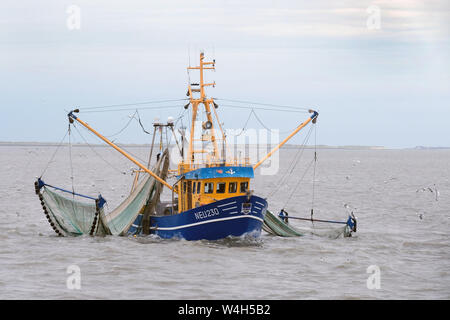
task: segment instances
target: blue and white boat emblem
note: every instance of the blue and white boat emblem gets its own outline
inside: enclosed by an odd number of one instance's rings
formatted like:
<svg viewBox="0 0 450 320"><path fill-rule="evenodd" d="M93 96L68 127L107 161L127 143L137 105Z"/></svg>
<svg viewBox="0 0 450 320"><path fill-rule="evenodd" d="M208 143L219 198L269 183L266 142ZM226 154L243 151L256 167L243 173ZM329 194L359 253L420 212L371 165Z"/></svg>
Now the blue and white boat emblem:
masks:
<svg viewBox="0 0 450 320"><path fill-rule="evenodd" d="M227 171L225 172L231 175L234 175L232 174L237 173L231 168Z"/></svg>
<svg viewBox="0 0 450 320"><path fill-rule="evenodd" d="M249 214L251 211L252 207L252 203L242 203L242 206L241 213L245 214Z"/></svg>

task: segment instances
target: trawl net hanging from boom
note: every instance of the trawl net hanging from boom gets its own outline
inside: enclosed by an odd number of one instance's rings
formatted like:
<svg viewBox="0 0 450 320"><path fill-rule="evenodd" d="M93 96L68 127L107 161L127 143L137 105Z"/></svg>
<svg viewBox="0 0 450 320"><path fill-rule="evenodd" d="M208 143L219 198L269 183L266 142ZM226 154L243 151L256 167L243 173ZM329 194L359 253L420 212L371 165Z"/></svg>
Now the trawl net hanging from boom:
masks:
<svg viewBox="0 0 450 320"><path fill-rule="evenodd" d="M146 174L144 178L127 198L115 209L108 213L105 211L104 206L106 202L101 196L95 198L73 192L47 184L39 178L35 183L35 187L36 193L39 197L44 212L50 224L56 233L61 236L94 235L125 235L137 216L142 213L149 201L157 201L160 199L152 199L156 186L157 182L155 178ZM165 160L167 153L164 154L155 166L154 170L158 175L160 172L161 163ZM73 197L68 197L63 194L69 194ZM85 198L85 202L80 200Z"/></svg>

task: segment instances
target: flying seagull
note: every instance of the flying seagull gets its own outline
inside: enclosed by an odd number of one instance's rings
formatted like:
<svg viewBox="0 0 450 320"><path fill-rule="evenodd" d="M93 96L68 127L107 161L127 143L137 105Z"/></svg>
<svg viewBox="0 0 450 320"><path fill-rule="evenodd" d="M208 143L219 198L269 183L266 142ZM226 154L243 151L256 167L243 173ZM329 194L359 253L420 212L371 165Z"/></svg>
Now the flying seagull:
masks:
<svg viewBox="0 0 450 320"><path fill-rule="evenodd" d="M438 198L440 194L436 187L435 183L433 186L433 188L429 187L424 187L416 190L416 194L418 192L427 192L427 191L432 193L435 194L435 200L438 201Z"/></svg>

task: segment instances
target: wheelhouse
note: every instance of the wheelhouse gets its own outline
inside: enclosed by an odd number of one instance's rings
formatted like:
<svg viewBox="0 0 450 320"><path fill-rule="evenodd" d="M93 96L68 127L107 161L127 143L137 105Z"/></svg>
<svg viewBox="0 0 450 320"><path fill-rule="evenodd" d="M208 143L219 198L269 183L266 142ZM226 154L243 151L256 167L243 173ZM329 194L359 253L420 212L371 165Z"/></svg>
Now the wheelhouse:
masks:
<svg viewBox="0 0 450 320"><path fill-rule="evenodd" d="M179 182L178 186L182 189L179 190L178 207L180 211L185 211L194 208L220 200L232 197L245 195L249 191L250 185L250 179L254 177L254 172L252 167L222 166L224 167L216 167L202 168L190 171L182 175L178 176Z"/></svg>

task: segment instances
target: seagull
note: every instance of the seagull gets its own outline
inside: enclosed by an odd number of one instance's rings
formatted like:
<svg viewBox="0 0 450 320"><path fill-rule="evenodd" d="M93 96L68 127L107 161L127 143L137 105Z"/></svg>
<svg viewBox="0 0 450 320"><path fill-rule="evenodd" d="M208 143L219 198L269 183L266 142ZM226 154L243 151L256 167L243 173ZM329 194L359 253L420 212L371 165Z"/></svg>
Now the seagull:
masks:
<svg viewBox="0 0 450 320"><path fill-rule="evenodd" d="M352 212L357 210L357 208L353 206L346 203L342 206L345 208L350 211L352 211Z"/></svg>
<svg viewBox="0 0 450 320"><path fill-rule="evenodd" d="M387 183L391 181L397 180L397 178L396 177L392 177L387 180L383 181L385 183Z"/></svg>
<svg viewBox="0 0 450 320"><path fill-rule="evenodd" d="M436 201L438 201L438 196L439 198L440 193L437 189L435 184L434 183L435 198Z"/></svg>
<svg viewBox="0 0 450 320"><path fill-rule="evenodd" d="M438 198L440 194L436 187L435 183L434 186L433 184L434 189L430 187L424 187L416 190L416 194L418 192L426 192L428 191L435 194L435 200L438 201Z"/></svg>
<svg viewBox="0 0 450 320"><path fill-rule="evenodd" d="M343 206L348 209L355 208L353 209L357 209L351 205L350 205L346 203L343 205Z"/></svg>

